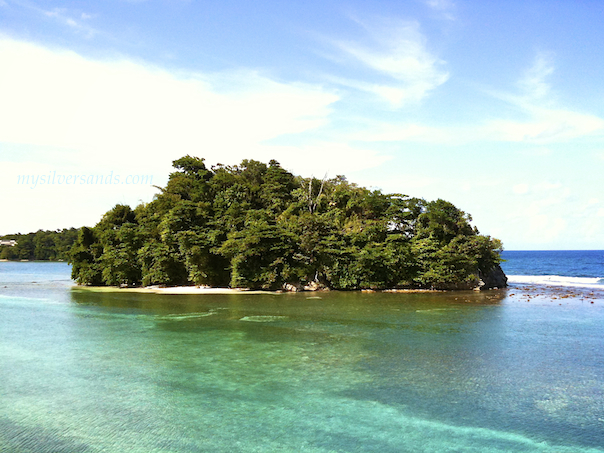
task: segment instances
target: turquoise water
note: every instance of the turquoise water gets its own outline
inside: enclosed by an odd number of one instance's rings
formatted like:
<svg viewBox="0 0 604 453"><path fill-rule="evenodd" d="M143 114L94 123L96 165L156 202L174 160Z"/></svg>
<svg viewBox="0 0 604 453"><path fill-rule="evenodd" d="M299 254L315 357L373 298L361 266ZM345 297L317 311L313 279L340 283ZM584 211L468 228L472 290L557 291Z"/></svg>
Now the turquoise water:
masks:
<svg viewBox="0 0 604 453"><path fill-rule="evenodd" d="M404 294L398 293L319 293L260 295L166 296L125 293L96 293L70 290L69 267L61 263L0 263L0 452L9 452L362 452L604 452L604 299L597 294L555 300L547 295L525 300L518 291Z"/></svg>

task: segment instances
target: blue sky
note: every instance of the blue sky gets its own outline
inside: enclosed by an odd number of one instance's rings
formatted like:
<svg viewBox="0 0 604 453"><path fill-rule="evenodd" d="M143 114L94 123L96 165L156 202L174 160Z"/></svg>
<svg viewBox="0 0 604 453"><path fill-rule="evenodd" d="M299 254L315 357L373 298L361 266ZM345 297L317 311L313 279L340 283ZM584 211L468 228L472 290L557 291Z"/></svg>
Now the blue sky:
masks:
<svg viewBox="0 0 604 453"><path fill-rule="evenodd" d="M236 164L245 158L267 161L273 158L295 174L320 177L342 174L364 186L431 199L444 198L470 214L481 232L501 239L507 249L604 249L604 58L602 54L604 11L601 1L485 1L437 0L281 2L112 0L67 2L0 0L0 189L3 195L0 234L92 225L116 203L136 204L152 200L155 185L165 184L172 160L187 154L204 157L208 163Z"/></svg>

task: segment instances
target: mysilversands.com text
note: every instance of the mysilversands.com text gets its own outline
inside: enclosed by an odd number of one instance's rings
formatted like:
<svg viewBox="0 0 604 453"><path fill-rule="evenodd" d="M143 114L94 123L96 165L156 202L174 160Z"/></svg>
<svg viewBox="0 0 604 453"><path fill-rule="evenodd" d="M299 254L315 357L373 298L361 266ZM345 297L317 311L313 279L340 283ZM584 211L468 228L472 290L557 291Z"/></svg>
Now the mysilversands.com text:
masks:
<svg viewBox="0 0 604 453"><path fill-rule="evenodd" d="M153 175L140 175L132 174L124 175L116 174L112 171L106 174L65 174L52 171L44 174L18 175L17 182L18 185L26 185L33 189L39 186L48 185L144 185L152 185Z"/></svg>

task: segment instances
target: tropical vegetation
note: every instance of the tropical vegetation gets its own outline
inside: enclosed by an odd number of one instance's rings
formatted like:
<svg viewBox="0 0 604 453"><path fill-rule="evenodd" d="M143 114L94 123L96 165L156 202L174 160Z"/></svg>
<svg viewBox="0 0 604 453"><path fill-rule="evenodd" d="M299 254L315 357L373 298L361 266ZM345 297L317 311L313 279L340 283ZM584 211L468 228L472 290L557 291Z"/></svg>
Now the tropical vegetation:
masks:
<svg viewBox="0 0 604 453"><path fill-rule="evenodd" d="M206 167L204 159L187 156L173 161L174 170L152 201L133 208L119 204L105 214L95 227L82 227L71 252L72 278L82 285L142 286L157 285L204 285L275 290L279 289L328 288L341 290L399 288L465 288L475 286L481 277L499 266L502 245L499 240L483 235L472 225L470 216L444 200L429 201L400 194L388 194L358 186L340 175L332 179L305 178L293 175L273 160L267 164L253 160L243 160L240 165Z"/></svg>
<svg viewBox="0 0 604 453"><path fill-rule="evenodd" d="M73 228L51 231L41 230L26 234L13 234L1 236L0 239L8 244L0 245L0 259L7 260L34 260L67 261L70 257L70 251L78 236L78 229Z"/></svg>

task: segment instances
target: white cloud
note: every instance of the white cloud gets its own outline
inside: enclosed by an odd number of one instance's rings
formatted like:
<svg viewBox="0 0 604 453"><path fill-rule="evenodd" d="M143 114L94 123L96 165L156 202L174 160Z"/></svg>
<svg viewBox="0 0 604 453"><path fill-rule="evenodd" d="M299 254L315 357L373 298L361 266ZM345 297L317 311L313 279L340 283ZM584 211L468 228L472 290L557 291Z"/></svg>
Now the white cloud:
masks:
<svg viewBox="0 0 604 453"><path fill-rule="evenodd" d="M582 203L577 206L577 212L572 213L572 219L576 219L577 223L574 227L574 236L582 239L586 239L588 243L595 244L601 244L604 239L604 208L600 199L593 197Z"/></svg>
<svg viewBox="0 0 604 453"><path fill-rule="evenodd" d="M85 22L94 16L85 12L78 12L64 8L60 8L56 7L50 10L43 9L31 3L27 3L15 2L16 5L36 12L36 13L44 16L64 26L68 27L75 32L90 38L97 34L98 31Z"/></svg>
<svg viewBox="0 0 604 453"><path fill-rule="evenodd" d="M77 174L119 173L154 175L154 184L163 185L172 160L187 154L206 158L209 163L233 164L244 158L264 160L275 158L294 173L322 175L354 171L381 164L389 158L369 149L350 147L343 142L333 143L314 135L316 131L329 125L332 106L339 96L315 85L276 82L256 72L243 70L236 72L216 74L174 74L158 68L125 60L115 61L90 60L72 52L50 50L41 46L8 39L0 39L0 144L2 193L12 193L11 216L1 217L0 231L7 233L17 230L87 225L117 202L137 204L141 199L148 202L155 191L152 187L100 187L92 186L31 188L17 185L16 179L19 174L47 174L51 172ZM272 139L289 137L287 146L271 144Z"/></svg>
<svg viewBox="0 0 604 453"><path fill-rule="evenodd" d="M567 228L567 221L563 218L555 216L542 214L537 214L528 218L528 231L526 235L530 238L531 242L538 244L546 244L558 242Z"/></svg>
<svg viewBox="0 0 604 453"><path fill-rule="evenodd" d="M550 75L554 72L553 55L551 52L539 52L537 55L533 64L526 72L520 80L519 84L527 98L536 100L545 98L551 92L551 87L547 80Z"/></svg>
<svg viewBox="0 0 604 453"><path fill-rule="evenodd" d="M533 147L528 149L523 149L522 151L522 156L541 157L549 156L552 154L552 150L546 147L538 146L537 147Z"/></svg>
<svg viewBox="0 0 604 453"><path fill-rule="evenodd" d="M531 117L528 121L494 120L487 123L482 127L485 138L498 141L525 142L541 144L572 140L586 136L604 133L604 120L596 116L562 109L551 109L529 106L525 106L523 111Z"/></svg>
<svg viewBox="0 0 604 453"><path fill-rule="evenodd" d="M356 139L368 141L406 141L430 143L460 144L483 141L529 143L541 146L554 143L567 142L586 137L604 135L604 119L594 115L560 108L538 106L519 96L492 94L517 110L521 119L493 119L468 125L444 126L437 127L418 123L376 123L356 134ZM595 153L596 158L604 159L604 153ZM542 147L539 153L546 154L550 151Z"/></svg>
<svg viewBox="0 0 604 453"><path fill-rule="evenodd" d="M417 23L413 22L396 22L383 20L378 23L358 22L366 30L369 39L365 42L353 41L338 41L334 44L347 56L384 76L394 79L394 82L384 83L361 83L360 87L379 95L395 106L400 106L409 102L416 102L422 99L432 90L446 82L450 76L443 68L444 62L433 55L428 51L425 38L421 32Z"/></svg>
<svg viewBox="0 0 604 453"><path fill-rule="evenodd" d="M529 143L537 145L544 145L570 141L590 136L602 136L604 132L604 119L592 115L565 110L543 109L532 109L526 112L531 115L528 121L495 119L472 125L446 126L431 126L415 122L389 123L377 123L354 134L357 140L385 142L416 142L455 145L483 141ZM547 155L548 149L543 148L534 152L542 155ZM604 155L595 154L597 158L604 159Z"/></svg>
<svg viewBox="0 0 604 453"><path fill-rule="evenodd" d="M550 248L553 243L566 248L578 248L593 247L604 240L604 219L601 214L604 210L600 200L594 197L584 198L586 194L578 192L576 187L572 190L560 182L540 181L531 185L531 189L522 202L512 201L514 210L517 216L517 224L508 226L506 234L518 243L529 244L533 247L541 245L546 248Z"/></svg>
<svg viewBox="0 0 604 453"><path fill-rule="evenodd" d="M565 188L562 183L557 182L551 183L553 182L544 181L534 185L536 189L537 190L543 192L549 192L554 190L563 189L563 193L567 196L568 196L568 189Z"/></svg>
<svg viewBox="0 0 604 453"><path fill-rule="evenodd" d="M422 143L451 146L456 146L475 141L483 140L485 138L479 126L430 126L416 122L386 123L382 123L376 122L372 124L368 121L369 125L366 130L361 130L351 135L351 137L357 140L369 142L399 142Z"/></svg>
<svg viewBox="0 0 604 453"><path fill-rule="evenodd" d="M451 0L425 0L426 5L433 9L440 10L446 10L451 8L455 5L454 4Z"/></svg>
<svg viewBox="0 0 604 453"><path fill-rule="evenodd" d="M551 95L551 87L547 79L554 72L553 53L541 52L537 54L533 64L519 80L522 93L518 95L503 93L490 93L495 97L507 103L512 107L516 108L524 118L520 120L492 120L483 125L483 133L487 138L498 141L523 142L542 144L572 140L591 135L604 133L604 119L593 115L558 107Z"/></svg>
<svg viewBox="0 0 604 453"><path fill-rule="evenodd" d="M318 86L300 83L281 83L250 70L216 74L185 73L176 75L160 68L126 60L102 61L87 59L73 52L50 50L41 46L8 39L0 39L0 158L0 192L12 194L5 204L11 215L0 218L0 233L95 224L102 213L117 203L136 205L142 201L149 201L156 191L151 185L164 185L173 160L187 154L204 157L209 165L217 163L234 164L245 158L262 160L277 159L284 167L297 174L331 177L380 165L390 158L369 148L349 146L344 138L336 142L315 133L329 126L333 105L339 99L337 95ZM121 175L146 175L154 177L152 184L140 185L39 184L35 186L17 183L19 175L47 176L54 173L66 175Z"/></svg>
<svg viewBox="0 0 604 453"><path fill-rule="evenodd" d="M245 153L247 149L284 134L295 134L316 128L327 123L331 105L338 96L311 85L279 83L252 72L203 76L191 74L179 78L165 71L126 61L105 62L88 60L72 52L54 52L38 46L7 40L0 40L0 61L4 70L0 73L0 141L77 150L78 159L91 161L102 152L104 162L110 159L133 162L147 162L161 156L177 157L186 153L223 156L226 161L229 154ZM218 90L216 86L225 84L237 90Z"/></svg>
<svg viewBox="0 0 604 453"><path fill-rule="evenodd" d="M282 157L280 161L283 167L296 170L296 172L304 176L310 176L321 177L326 174L331 178L339 174L347 175L354 172L378 166L390 160L391 156L384 155L370 149L358 148L346 144L325 142L312 145L296 147L273 147L264 149L265 161L271 158L268 153L276 154Z"/></svg>
<svg viewBox="0 0 604 453"><path fill-rule="evenodd" d="M591 136L604 136L604 119L592 114L575 111L558 106L550 94L551 89L547 79L554 69L551 54L543 52L537 55L533 64L520 79L521 93L506 93L487 90L486 94L506 104L509 110L516 112L516 118L499 118L497 113L491 114L487 120L477 119L473 124L457 124L453 126L433 126L416 122L400 122L396 123L376 122L357 132L355 136L358 140L371 141L439 143L453 145L482 141L528 143L542 146L553 143L567 142ZM429 76L422 83L419 76L417 82L400 91L386 87L368 86L364 89L383 93L382 97L389 99L394 104L401 104L412 98L416 100L420 99L436 85L429 86ZM604 153L595 155L604 159ZM548 152L546 148L542 148L544 153Z"/></svg>
<svg viewBox="0 0 604 453"><path fill-rule="evenodd" d="M452 0L425 0L424 2L429 8L442 15L445 19L451 20L455 19L453 12L455 5Z"/></svg>

